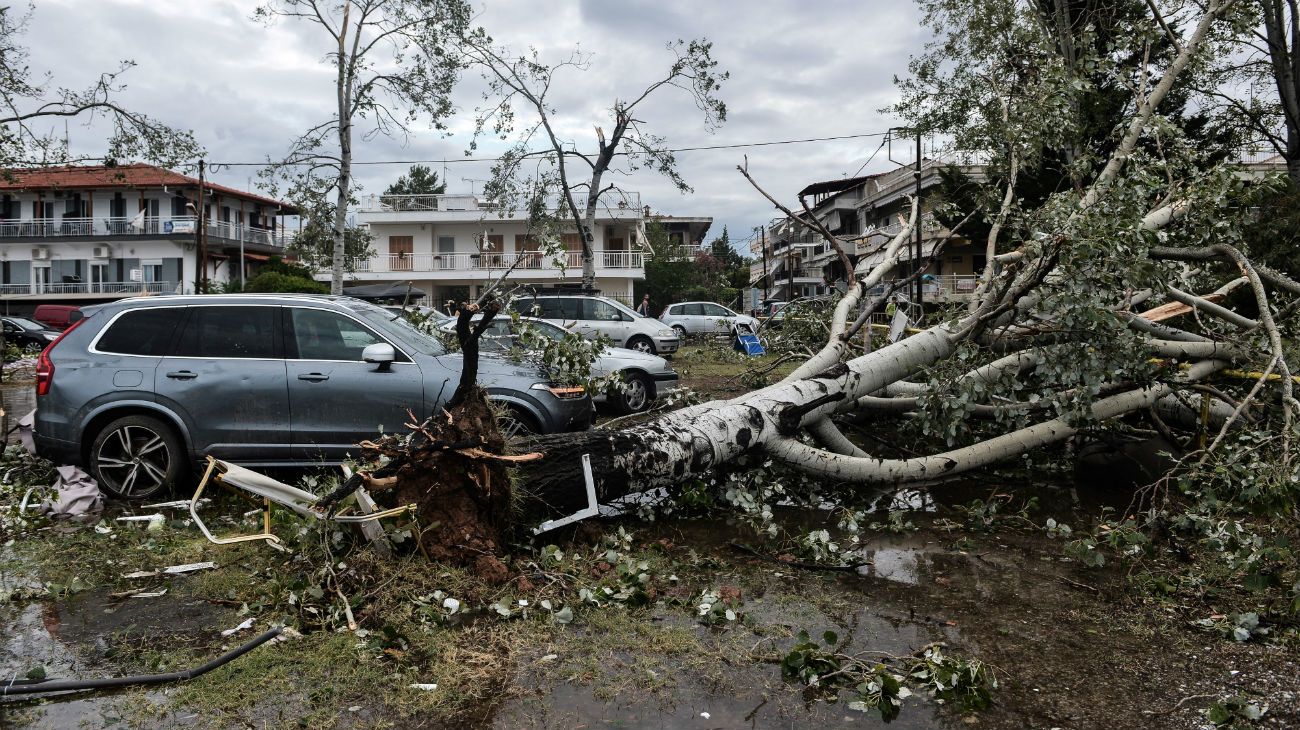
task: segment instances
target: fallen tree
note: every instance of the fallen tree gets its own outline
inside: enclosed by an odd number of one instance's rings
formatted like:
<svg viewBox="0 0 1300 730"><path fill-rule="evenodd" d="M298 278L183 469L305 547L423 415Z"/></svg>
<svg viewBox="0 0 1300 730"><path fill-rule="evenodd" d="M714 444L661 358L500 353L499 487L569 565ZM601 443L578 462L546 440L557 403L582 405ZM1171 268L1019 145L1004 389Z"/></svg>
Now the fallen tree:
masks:
<svg viewBox="0 0 1300 730"><path fill-rule="evenodd" d="M579 456L590 454L603 501L658 484L679 484L758 451L799 470L843 481L888 484L932 482L1058 443L1098 424L1134 413L1169 412L1199 383L1230 367L1249 364L1261 370L1254 388L1220 422L1225 430L1269 388L1278 390L1283 440L1281 459L1290 460L1296 402L1278 320L1296 311L1278 300L1300 293L1294 280L1253 264L1224 222L1239 214L1230 206L1241 179L1224 166L1195 167L1194 150L1176 150L1187 159L1170 161L1179 140L1164 139L1165 156L1151 155L1152 138L1169 134L1157 112L1178 77L1208 46L1237 4L1231 0L1208 2L1157 77L1135 84L1131 115L1108 158L1097 162L1090 185L1054 195L1019 226L1027 234L1013 241L1006 226L994 226L987 245L999 250L969 308L896 343L861 356L848 357L847 339L868 285L889 277L898 259L891 256L870 271L858 272L833 314L830 343L785 381L732 399L693 406L624 430L542 436L527 445L544 457L519 473L521 488L554 511L570 511L581 504ZM952 421L949 441L969 437L967 444L911 459L869 455L839 432L835 419L850 415L890 428L899 414L915 413L926 398L949 401L937 408ZM1189 286L1219 289L1225 272L1232 281L1245 277L1249 315L1182 290ZM1162 298L1185 308L1185 323L1141 307ZM998 429L974 431L964 424L982 410ZM1002 196L991 218L1006 219ZM1201 390L1194 398L1207 405L1216 397ZM1020 114L1035 114L1033 104L1019 104ZM965 371L983 362L974 377Z"/></svg>

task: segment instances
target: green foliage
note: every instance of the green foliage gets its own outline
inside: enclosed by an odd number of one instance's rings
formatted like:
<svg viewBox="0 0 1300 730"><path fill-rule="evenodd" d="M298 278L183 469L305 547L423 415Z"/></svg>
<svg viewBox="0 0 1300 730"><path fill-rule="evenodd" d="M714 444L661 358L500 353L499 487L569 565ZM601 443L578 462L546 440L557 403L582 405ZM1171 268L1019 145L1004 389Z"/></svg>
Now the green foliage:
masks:
<svg viewBox="0 0 1300 730"><path fill-rule="evenodd" d="M385 195L433 195L444 194L447 188L445 181L439 181L438 174L425 165L415 164L410 167L408 173L399 177L396 181L387 187L384 192Z"/></svg>
<svg viewBox="0 0 1300 730"><path fill-rule="evenodd" d="M328 286L314 280L310 269L301 265L284 261L279 257L273 257L257 271L258 272L241 287L239 282L234 280L224 283L222 293L315 293L326 294L330 292Z"/></svg>
<svg viewBox="0 0 1300 730"><path fill-rule="evenodd" d="M1244 695L1236 695L1213 703L1206 712L1206 718L1217 727L1229 727L1234 728L1251 726L1262 719L1267 710L1267 706L1261 707Z"/></svg>
<svg viewBox="0 0 1300 730"><path fill-rule="evenodd" d="M926 693L940 703L952 703L965 710L981 710L989 707L998 684L994 671L978 660L956 657L945 653L940 645L933 643L911 657L897 657L883 654L847 655L836 649L840 637L833 631L824 632L821 643L812 639L805 630L796 636L796 643L781 659L782 672L786 678L796 680L833 698L842 690L854 691L857 697L849 703L849 708L860 711L876 710L887 723L898 716L904 700L918 691Z"/></svg>

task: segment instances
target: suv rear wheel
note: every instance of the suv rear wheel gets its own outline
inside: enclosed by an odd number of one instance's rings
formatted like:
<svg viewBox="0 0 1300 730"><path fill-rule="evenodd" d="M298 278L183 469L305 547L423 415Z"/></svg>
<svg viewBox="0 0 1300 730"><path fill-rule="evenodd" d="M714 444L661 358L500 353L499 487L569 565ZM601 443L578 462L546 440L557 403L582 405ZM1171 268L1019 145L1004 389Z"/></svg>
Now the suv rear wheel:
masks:
<svg viewBox="0 0 1300 730"><path fill-rule="evenodd" d="M145 499L158 493L180 480L185 468L184 447L171 426L151 416L134 415L116 419L99 432L94 441L90 453L90 467L101 488L112 496L127 499Z"/></svg>

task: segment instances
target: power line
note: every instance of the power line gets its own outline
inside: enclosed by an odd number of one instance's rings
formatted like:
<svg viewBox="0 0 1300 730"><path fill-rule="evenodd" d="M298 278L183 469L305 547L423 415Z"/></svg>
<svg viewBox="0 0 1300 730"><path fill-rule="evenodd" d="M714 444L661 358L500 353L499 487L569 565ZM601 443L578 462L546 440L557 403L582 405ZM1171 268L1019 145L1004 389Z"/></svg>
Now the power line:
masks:
<svg viewBox="0 0 1300 730"><path fill-rule="evenodd" d="M886 133L885 137L881 142L881 143L876 149L858 169L854 174L848 177L857 177L874 159L881 149L883 149L889 140L888 133Z"/></svg>
<svg viewBox="0 0 1300 730"><path fill-rule="evenodd" d="M673 153L775 146L876 137L887 138L888 132L871 132L857 134L797 139L674 148L664 151ZM416 160L390 160L352 161L353 166L431 164L449 164L473 162L497 162L504 158L496 157L464 157L460 158ZM208 164L213 167L239 167L252 166L263 167L275 163L262 161L258 162L213 162ZM284 163L291 166L311 164L309 161L293 163ZM530 155L542 154L538 152L529 152ZM619 155L627 155L632 153L620 152Z"/></svg>

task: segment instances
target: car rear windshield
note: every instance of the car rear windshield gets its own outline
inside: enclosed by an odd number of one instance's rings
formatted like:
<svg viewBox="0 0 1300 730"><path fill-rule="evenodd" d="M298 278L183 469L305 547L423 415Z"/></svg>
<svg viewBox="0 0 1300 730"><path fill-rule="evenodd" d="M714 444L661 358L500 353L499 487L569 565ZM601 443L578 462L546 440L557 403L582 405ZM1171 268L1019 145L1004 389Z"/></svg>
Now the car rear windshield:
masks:
<svg viewBox="0 0 1300 730"><path fill-rule="evenodd" d="M14 317L8 317L7 320L20 328L26 330L41 330L45 329L45 326L24 318Z"/></svg>
<svg viewBox="0 0 1300 730"><path fill-rule="evenodd" d="M96 343L95 350L108 353L159 357L167 354L177 326L184 316L185 309L177 307L139 309L128 311L116 318Z"/></svg>

